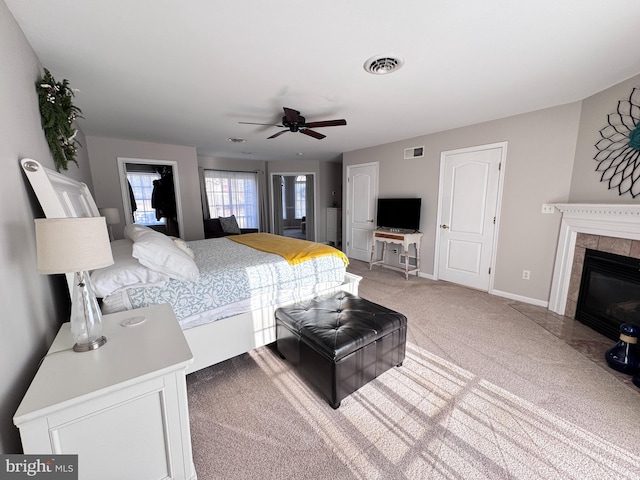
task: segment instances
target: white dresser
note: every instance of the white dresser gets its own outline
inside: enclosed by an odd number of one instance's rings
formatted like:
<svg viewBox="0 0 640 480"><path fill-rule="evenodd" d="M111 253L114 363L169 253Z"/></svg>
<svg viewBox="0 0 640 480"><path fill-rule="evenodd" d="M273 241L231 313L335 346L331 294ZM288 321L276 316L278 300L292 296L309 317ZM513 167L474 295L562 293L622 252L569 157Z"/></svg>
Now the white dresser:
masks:
<svg viewBox="0 0 640 480"><path fill-rule="evenodd" d="M19 428L25 454L78 454L79 479L196 479L196 474L193 466L185 374L186 367L194 360L180 327L170 306L166 304L103 316L104 333L108 343L96 350L79 354L71 350L74 343L68 322L62 326L36 374L14 417L14 423ZM142 317L144 322L129 326L122 325Z"/></svg>

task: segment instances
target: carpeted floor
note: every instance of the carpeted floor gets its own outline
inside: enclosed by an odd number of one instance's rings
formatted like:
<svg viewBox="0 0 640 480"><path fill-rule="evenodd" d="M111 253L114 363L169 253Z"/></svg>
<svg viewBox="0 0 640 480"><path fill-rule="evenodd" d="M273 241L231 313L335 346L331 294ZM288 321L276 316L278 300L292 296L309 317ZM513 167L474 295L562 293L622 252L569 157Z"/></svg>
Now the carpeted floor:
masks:
<svg viewBox="0 0 640 480"><path fill-rule="evenodd" d="M285 228L283 231L283 236L291 238L294 238L306 240L307 238L306 233L302 232L302 230L298 228L299 229L293 228Z"/></svg>
<svg viewBox="0 0 640 480"><path fill-rule="evenodd" d="M348 270L363 276L360 296L402 312L408 317L407 357L402 367L392 369L344 400L336 411L267 346L187 376L194 461L199 480L238 479L619 479L640 477L640 392L628 377L608 369L601 357L612 342L573 320L553 314L539 308L447 283L412 277L407 281L398 272L377 268L370 273L366 264L354 260Z"/></svg>

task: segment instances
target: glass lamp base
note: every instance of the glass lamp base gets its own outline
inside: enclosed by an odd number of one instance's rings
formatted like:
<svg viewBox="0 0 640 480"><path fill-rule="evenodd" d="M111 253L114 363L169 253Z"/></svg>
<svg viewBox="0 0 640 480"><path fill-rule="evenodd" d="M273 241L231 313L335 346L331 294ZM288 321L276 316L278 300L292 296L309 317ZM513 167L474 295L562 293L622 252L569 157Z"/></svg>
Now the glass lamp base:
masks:
<svg viewBox="0 0 640 480"><path fill-rule="evenodd" d="M80 344L76 343L73 347L73 351L78 352L84 352L94 350L100 347L105 344L107 340L106 337L103 336L89 343L84 343Z"/></svg>
<svg viewBox="0 0 640 480"><path fill-rule="evenodd" d="M72 299L70 323L71 333L75 341L73 349L76 352L84 352L93 350L98 348L104 344L106 340L102 333L101 312L92 287L89 274L84 272L76 272Z"/></svg>

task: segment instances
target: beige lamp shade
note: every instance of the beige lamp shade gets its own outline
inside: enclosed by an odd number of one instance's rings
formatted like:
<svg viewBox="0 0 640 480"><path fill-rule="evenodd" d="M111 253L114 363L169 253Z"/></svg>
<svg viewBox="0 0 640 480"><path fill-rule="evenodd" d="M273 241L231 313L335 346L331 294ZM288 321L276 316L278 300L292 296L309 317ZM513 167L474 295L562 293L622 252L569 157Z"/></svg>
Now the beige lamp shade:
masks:
<svg viewBox="0 0 640 480"><path fill-rule="evenodd" d="M119 209L111 207L109 208L103 208L99 209L101 216L105 217L107 225L116 225L121 222L120 218Z"/></svg>
<svg viewBox="0 0 640 480"><path fill-rule="evenodd" d="M82 217L80 218L65 218L35 219L35 225L37 252L37 265L39 273L48 274L79 272L105 267L114 263L110 246L105 217Z"/></svg>

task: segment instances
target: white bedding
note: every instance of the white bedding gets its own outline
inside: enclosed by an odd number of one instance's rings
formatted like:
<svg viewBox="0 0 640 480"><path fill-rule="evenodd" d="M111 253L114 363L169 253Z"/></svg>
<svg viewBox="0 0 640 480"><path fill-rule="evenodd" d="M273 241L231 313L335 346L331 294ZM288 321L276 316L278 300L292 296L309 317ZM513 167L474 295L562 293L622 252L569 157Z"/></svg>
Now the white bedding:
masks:
<svg viewBox="0 0 640 480"><path fill-rule="evenodd" d="M323 256L293 266L278 255L262 252L225 238L219 238L191 242L187 242L195 255L194 259L199 270L199 281L187 282L171 279L163 286L148 286L123 289L103 299L103 312L108 313L160 303L171 304L183 329L188 329L206 323L260 308L293 300L300 297L340 285L344 282L346 268L342 259L336 256Z"/></svg>

